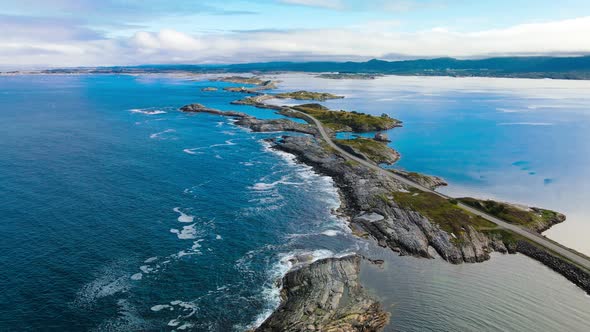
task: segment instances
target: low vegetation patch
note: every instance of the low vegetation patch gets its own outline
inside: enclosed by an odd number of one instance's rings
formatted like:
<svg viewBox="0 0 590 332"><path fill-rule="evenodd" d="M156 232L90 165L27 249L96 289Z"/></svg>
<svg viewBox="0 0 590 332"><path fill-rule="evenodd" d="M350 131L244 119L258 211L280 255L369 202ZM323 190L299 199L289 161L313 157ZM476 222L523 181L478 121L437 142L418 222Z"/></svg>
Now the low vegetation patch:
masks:
<svg viewBox="0 0 590 332"><path fill-rule="evenodd" d="M311 92L307 91L294 91L296 92L280 93L275 95L275 97L283 99L309 100L324 101L331 99L341 99L345 97L340 96L329 93Z"/></svg>
<svg viewBox="0 0 590 332"><path fill-rule="evenodd" d="M557 212L549 210L537 208L531 208L521 207L491 200L480 200L473 198L461 198L459 199L462 203L483 211L489 214L513 224L519 225L534 230L539 231L544 230L555 224L565 220L565 216Z"/></svg>
<svg viewBox="0 0 590 332"><path fill-rule="evenodd" d="M355 138L357 139L340 140L334 141L339 145L344 148L344 146L352 148L356 151L360 152L369 159L379 164L381 163L392 164L396 162L399 158L399 154L384 143L376 141L372 139L362 138Z"/></svg>
<svg viewBox="0 0 590 332"><path fill-rule="evenodd" d="M457 236L464 233L467 226L472 226L477 230L494 229L496 225L478 216L472 214L460 208L455 204L435 194L426 192L419 191L414 189L409 192L397 192L393 193L394 199L401 207L413 210L419 212L433 222L439 225L446 232L455 234Z"/></svg>
<svg viewBox="0 0 590 332"><path fill-rule="evenodd" d="M227 76L229 77L224 77L216 79L219 81L232 83L243 84L262 85L266 82L270 82L257 77L235 76Z"/></svg>
<svg viewBox="0 0 590 332"><path fill-rule="evenodd" d="M305 105L294 106L293 108L299 111L310 115L316 118L326 126L336 131L344 131L365 132L386 130L400 125L400 121L392 118L385 114L381 116L375 116L354 111L350 112L344 111L333 111L319 104L303 104Z"/></svg>

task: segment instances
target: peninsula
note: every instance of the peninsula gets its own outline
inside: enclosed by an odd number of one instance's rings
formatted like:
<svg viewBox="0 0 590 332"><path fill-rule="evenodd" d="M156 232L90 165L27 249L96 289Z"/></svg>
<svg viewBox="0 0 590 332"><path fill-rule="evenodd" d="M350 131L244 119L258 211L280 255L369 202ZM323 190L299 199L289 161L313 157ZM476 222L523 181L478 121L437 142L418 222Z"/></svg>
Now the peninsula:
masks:
<svg viewBox="0 0 590 332"><path fill-rule="evenodd" d="M401 122L386 116L375 116L356 112L332 111L318 104L306 104L292 107L265 104L273 95L260 95L239 100L232 103L270 109L280 114L306 120L307 124L297 123L287 119L261 120L240 112L223 112L197 104L187 105L180 109L185 112L199 113L204 112L238 118L236 124L260 132L300 132L308 136L284 136L269 140L273 148L295 155L299 161L312 167L318 172L332 177L340 193L342 202L339 213L347 217L350 227L357 236L375 240L378 244L400 254L428 258L439 257L453 264L482 262L490 259L490 252L513 253L519 252L539 261L561 274L590 294L590 258L545 239L539 232L565 220L565 215L549 210L517 206L513 204L467 198L454 199L435 192L434 188L446 184L442 179L413 172L382 169L379 164L396 162L399 154L379 140L360 138L349 140L336 140L335 133L339 131L364 132L382 130L399 126ZM318 301L311 295L316 291L304 290L311 283L303 281L314 275L313 285L326 279L342 280L342 276L351 274L338 272L325 276L326 266L334 261L310 265L283 280L283 303L260 328L260 332L269 330L278 325L287 330L297 323L288 317L299 317L315 328L325 327L340 321L344 308L353 308L358 313L358 303L366 303L366 299L360 295L356 304L333 305L319 316L309 305ZM366 316L382 317L373 305L363 306L362 314L343 331L362 331L358 327Z"/></svg>
<svg viewBox="0 0 590 332"><path fill-rule="evenodd" d="M264 80L259 77L232 76L215 79L218 81L246 85L254 86L252 87L243 86L235 87L228 87L224 88L225 91L234 92L248 93L253 94L258 94L260 91L272 89L276 88L276 82L269 80Z"/></svg>
<svg viewBox="0 0 590 332"><path fill-rule="evenodd" d="M274 96L275 98L286 99L304 100L325 101L331 99L341 99L345 96L340 96L329 93L311 92L302 90L302 91L289 92L276 94Z"/></svg>

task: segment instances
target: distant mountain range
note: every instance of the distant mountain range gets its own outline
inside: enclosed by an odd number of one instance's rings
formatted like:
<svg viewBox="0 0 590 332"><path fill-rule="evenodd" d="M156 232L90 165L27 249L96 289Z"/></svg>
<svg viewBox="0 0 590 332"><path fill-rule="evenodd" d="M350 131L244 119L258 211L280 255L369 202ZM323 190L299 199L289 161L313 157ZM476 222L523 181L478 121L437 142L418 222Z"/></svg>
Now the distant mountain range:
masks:
<svg viewBox="0 0 590 332"><path fill-rule="evenodd" d="M199 73L210 72L218 73L231 72L237 73L244 72L259 72L263 73L292 71L303 72L332 72L348 74L368 74L375 75L384 74L429 76L488 77L552 78L559 79L590 79L590 55L579 57L501 57L473 60L462 60L451 58L443 58L416 60L394 61L372 60L365 62L273 62L221 65L153 65L110 67L57 69L45 70L44 73L80 73L84 72L99 73L174 72L182 71Z"/></svg>

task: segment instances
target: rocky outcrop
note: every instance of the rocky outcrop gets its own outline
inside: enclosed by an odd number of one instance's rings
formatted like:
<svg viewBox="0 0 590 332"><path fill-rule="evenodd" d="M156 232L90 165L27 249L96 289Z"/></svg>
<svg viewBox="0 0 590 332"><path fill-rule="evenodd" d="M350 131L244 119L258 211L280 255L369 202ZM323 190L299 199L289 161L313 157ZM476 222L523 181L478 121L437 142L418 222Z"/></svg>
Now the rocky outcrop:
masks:
<svg viewBox="0 0 590 332"><path fill-rule="evenodd" d="M381 307L379 303L367 295L359 282L360 262L360 256L352 255L341 258L330 258L317 261L309 265L288 272L282 280L282 302L278 309L259 327L255 331L263 332L280 331L339 331L343 332L364 331L380 331L389 322L389 316Z"/></svg>
<svg viewBox="0 0 590 332"><path fill-rule="evenodd" d="M250 129L255 132L298 132L306 134L315 135L317 134L317 128L311 125L302 123L297 123L288 119L278 119L262 120L248 115L244 113L232 111L223 111L207 107L201 104L196 103L180 107L180 111L191 113L206 113L239 118L236 122L236 124Z"/></svg>
<svg viewBox="0 0 590 332"><path fill-rule="evenodd" d="M349 217L353 225L376 239L381 246L386 246L403 254L425 257L432 257L429 248L433 247L441 257L450 262L454 263L483 261L489 258L489 253L492 249L487 237L473 228L468 228L456 238L443 230L437 225L418 212L402 207L396 203L391 194L393 192L407 190L406 186L379 172L374 171L362 165L348 161L320 143L312 137L285 137L274 142L274 147L297 156L300 161L333 178L341 193L343 204L341 211Z"/></svg>
<svg viewBox="0 0 590 332"><path fill-rule="evenodd" d="M395 150L383 143L371 139L361 138L360 137L352 140L346 140L340 139L335 141L336 144L345 151L357 157L368 161L372 161L377 164L386 164L391 165L398 161L401 157L398 151Z"/></svg>
<svg viewBox="0 0 590 332"><path fill-rule="evenodd" d="M532 229L539 233L541 233L549 229L553 226L560 223L564 222L566 220L566 216L563 214L548 210L535 207L531 207L530 210L538 215L542 215L550 211L551 215L544 218L540 221L531 226Z"/></svg>
<svg viewBox="0 0 590 332"><path fill-rule="evenodd" d="M439 187L443 186L447 186L449 184L445 180L439 177L422 174L414 172L409 172L401 170L395 169L391 169L390 171L406 178L425 187L433 190Z"/></svg>
<svg viewBox="0 0 590 332"><path fill-rule="evenodd" d="M312 92L301 90L302 91L289 92L276 94L274 97L281 99L309 100L321 101L325 101L331 99L341 99L345 97L343 96L335 95L330 93Z"/></svg>
<svg viewBox="0 0 590 332"><path fill-rule="evenodd" d="M566 220L566 216L555 211L522 205L491 200L484 200L468 197L457 199L470 206L512 223L539 233L549 229L553 226Z"/></svg>
<svg viewBox="0 0 590 332"><path fill-rule="evenodd" d="M240 112L228 111L223 111L207 107L201 104L195 103L188 105L186 105L180 108L181 111L191 113L207 113L225 116L237 117L242 118L249 117L249 115Z"/></svg>
<svg viewBox="0 0 590 332"><path fill-rule="evenodd" d="M206 88L202 88L201 91L208 92L218 91L218 88L214 87L204 87Z"/></svg>
<svg viewBox="0 0 590 332"><path fill-rule="evenodd" d="M236 122L236 124L241 126L246 127L256 132L281 132L286 131L297 132L314 135L317 134L317 128L311 125L298 123L287 119L282 119L262 120L252 117L243 117Z"/></svg>
<svg viewBox="0 0 590 332"><path fill-rule="evenodd" d="M224 88L225 91L234 92L238 92L256 94L263 90L275 89L277 82L270 80L266 80L259 77L229 76L231 77L225 77L214 79L217 81L228 82L230 83L255 85L255 87L228 87Z"/></svg>
<svg viewBox="0 0 590 332"><path fill-rule="evenodd" d="M374 139L375 140L381 142L392 142L389 139L388 134L379 132L375 134Z"/></svg>

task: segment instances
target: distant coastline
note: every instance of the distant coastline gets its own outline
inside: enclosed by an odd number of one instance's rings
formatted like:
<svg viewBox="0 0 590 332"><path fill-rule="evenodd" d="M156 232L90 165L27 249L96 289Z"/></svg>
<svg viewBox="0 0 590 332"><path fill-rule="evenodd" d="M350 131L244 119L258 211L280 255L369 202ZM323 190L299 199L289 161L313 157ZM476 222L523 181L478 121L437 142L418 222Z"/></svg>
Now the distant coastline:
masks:
<svg viewBox="0 0 590 332"><path fill-rule="evenodd" d="M211 65L171 64L128 66L94 67L59 68L35 70L24 70L0 71L0 75L39 74L147 74L151 73L196 74L244 73L265 73L302 72L319 74L321 78L330 79L371 79L384 75L415 76L485 77L513 78L582 80L590 80L590 56L581 56L577 57L499 57L471 60L465 60L450 58L425 59L396 61L386 61L374 59L366 62L277 62Z"/></svg>

